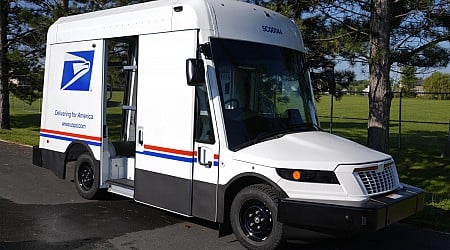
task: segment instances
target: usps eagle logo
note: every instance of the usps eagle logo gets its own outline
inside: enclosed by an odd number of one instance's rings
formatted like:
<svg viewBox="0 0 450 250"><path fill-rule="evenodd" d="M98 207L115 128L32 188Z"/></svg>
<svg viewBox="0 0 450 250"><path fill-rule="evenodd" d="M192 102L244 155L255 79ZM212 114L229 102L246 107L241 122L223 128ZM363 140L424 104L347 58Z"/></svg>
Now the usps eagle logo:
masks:
<svg viewBox="0 0 450 250"><path fill-rule="evenodd" d="M94 49L89 51L66 52L64 62L63 74L61 84L61 89L64 90L85 91L89 91L91 78L93 61L94 55Z"/></svg>

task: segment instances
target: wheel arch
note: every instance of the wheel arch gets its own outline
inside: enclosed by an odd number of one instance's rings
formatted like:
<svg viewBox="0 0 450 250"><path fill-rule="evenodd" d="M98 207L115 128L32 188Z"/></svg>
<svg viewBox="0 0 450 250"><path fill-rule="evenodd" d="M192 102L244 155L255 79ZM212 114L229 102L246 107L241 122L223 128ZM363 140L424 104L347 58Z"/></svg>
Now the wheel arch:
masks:
<svg viewBox="0 0 450 250"><path fill-rule="evenodd" d="M243 173L238 175L233 178L225 185L221 186L219 184L218 205L218 210L217 221L226 225L230 223L229 222L229 213L231 208L231 204L234 198L240 190L248 186L256 184L266 184L271 186L275 188L279 193L281 197L288 197L286 193L274 182L268 178L260 174L256 173ZM228 229L228 226L224 227Z"/></svg>
<svg viewBox="0 0 450 250"><path fill-rule="evenodd" d="M70 162L68 161L73 161L77 160L79 156L85 153L87 153L91 156L94 161L96 161L96 160L93 153L91 149L85 142L77 140L71 142L67 148L65 152L65 163Z"/></svg>
<svg viewBox="0 0 450 250"><path fill-rule="evenodd" d="M60 151L37 147L33 147L33 157L37 157L36 162L41 167L48 169L54 173L58 178L62 179L66 178L67 167L67 163L71 161L75 161L80 155L87 152L94 161L99 167L100 161L96 160L93 153L91 149L85 142L78 140L73 140L66 148L64 152L61 147Z"/></svg>
<svg viewBox="0 0 450 250"><path fill-rule="evenodd" d="M95 158L93 153L91 149L85 142L77 140L71 142L67 148L65 152L64 168L68 167L67 166L67 163L72 161L76 161L82 154L89 154L92 159L97 168L98 167L100 166L100 161ZM64 170L66 173L66 169Z"/></svg>

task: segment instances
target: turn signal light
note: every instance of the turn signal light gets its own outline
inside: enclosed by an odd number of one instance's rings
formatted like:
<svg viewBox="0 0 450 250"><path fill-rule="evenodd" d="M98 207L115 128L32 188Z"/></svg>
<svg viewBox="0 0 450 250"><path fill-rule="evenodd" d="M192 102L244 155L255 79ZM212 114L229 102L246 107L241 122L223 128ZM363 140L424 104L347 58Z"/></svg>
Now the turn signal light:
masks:
<svg viewBox="0 0 450 250"><path fill-rule="evenodd" d="M295 170L292 172L292 176L294 180L299 181L301 178L301 172L299 170Z"/></svg>

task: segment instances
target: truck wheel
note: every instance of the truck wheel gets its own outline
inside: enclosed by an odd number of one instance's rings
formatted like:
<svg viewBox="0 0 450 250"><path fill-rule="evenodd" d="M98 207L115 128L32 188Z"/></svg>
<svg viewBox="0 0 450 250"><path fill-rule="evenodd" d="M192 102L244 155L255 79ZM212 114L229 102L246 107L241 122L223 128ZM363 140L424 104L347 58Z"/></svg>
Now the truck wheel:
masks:
<svg viewBox="0 0 450 250"><path fill-rule="evenodd" d="M237 194L232 203L230 214L231 225L234 233L242 245L243 245L249 249L276 249L282 246L284 242L283 235L283 224L277 221L278 200L279 196L274 188L268 185L262 184L257 184L246 187Z"/></svg>
<svg viewBox="0 0 450 250"><path fill-rule="evenodd" d="M92 157L88 154L83 154L79 156L76 162L75 169L74 178L75 186L77 191L83 198L88 199L94 199L99 192L99 170L94 163Z"/></svg>

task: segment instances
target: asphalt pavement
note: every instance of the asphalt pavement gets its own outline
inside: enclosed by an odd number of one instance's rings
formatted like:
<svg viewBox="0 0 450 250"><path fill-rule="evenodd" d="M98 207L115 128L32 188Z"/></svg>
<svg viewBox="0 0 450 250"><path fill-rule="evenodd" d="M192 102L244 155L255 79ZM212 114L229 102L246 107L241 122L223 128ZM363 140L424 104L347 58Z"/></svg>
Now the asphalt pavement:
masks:
<svg viewBox="0 0 450 250"><path fill-rule="evenodd" d="M110 194L101 200L89 201L80 197L75 190L71 171L66 180L57 179L49 170L33 166L31 162L32 151L30 147L0 141L0 249L159 249L243 249L234 236L230 235L219 238L216 225L202 220L187 218L144 205ZM312 242L290 242L285 249L335 250L366 249L408 249L417 250L427 249L446 250L450 249L450 234L434 231L405 224L398 223L386 229L375 233L344 239L325 239Z"/></svg>

